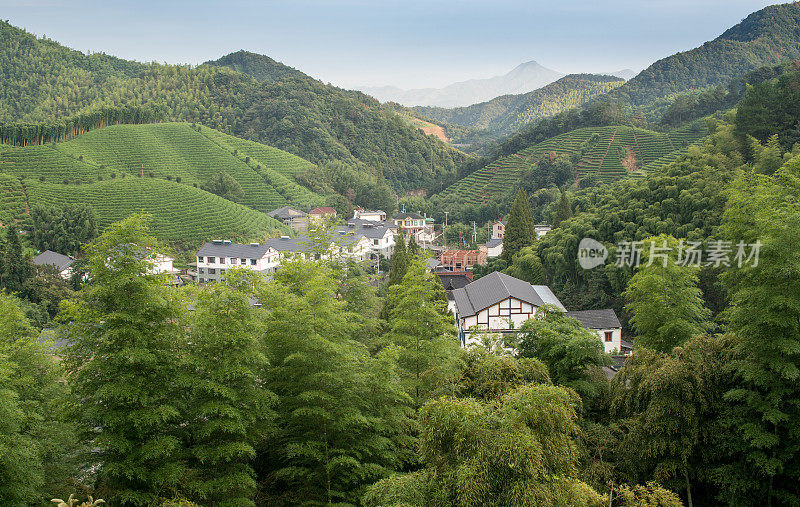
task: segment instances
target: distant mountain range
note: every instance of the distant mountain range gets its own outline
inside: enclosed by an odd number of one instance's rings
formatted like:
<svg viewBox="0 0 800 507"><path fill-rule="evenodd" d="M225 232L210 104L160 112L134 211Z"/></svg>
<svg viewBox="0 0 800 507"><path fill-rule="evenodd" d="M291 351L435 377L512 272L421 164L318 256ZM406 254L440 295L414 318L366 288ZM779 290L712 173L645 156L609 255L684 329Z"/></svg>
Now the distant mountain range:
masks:
<svg viewBox="0 0 800 507"><path fill-rule="evenodd" d="M499 96L523 94L539 89L562 78L565 74L545 67L533 60L520 64L507 74L484 79L475 79L454 83L442 88L428 88L405 90L393 86L371 87L363 87L357 88L383 102L395 102L405 106L462 107L489 101ZM628 80L637 74L630 69L623 69L618 71L604 74Z"/></svg>

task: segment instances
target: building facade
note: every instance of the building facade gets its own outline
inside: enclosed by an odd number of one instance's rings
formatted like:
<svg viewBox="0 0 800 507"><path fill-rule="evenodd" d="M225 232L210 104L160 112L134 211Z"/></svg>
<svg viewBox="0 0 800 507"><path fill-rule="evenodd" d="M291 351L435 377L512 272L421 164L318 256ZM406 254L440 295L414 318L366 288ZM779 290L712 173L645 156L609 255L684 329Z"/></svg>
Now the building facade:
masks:
<svg viewBox="0 0 800 507"><path fill-rule="evenodd" d="M267 215L280 221L286 225L297 231L304 231L307 227L307 215L305 212L286 206L267 213Z"/></svg>
<svg viewBox="0 0 800 507"><path fill-rule="evenodd" d="M196 255L196 274L198 283L203 283L223 281L227 270L234 267L243 268L266 274L274 273L279 264L279 252L267 244L252 243L248 245L240 244L235 244L227 240L215 240L203 245Z"/></svg>

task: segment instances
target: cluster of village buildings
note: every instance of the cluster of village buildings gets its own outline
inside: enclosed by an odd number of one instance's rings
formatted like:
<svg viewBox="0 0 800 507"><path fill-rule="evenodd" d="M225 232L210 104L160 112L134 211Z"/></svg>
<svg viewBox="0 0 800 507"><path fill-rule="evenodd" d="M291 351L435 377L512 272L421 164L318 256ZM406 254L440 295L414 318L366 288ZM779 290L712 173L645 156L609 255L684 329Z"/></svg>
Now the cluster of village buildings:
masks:
<svg viewBox="0 0 800 507"><path fill-rule="evenodd" d="M204 244L196 254L195 261L188 269L181 271L174 268L173 259L164 255L157 255L152 272L171 274L176 285L183 279L202 284L224 280L226 271L231 268L244 268L267 275L274 273L285 259L296 256L318 258L330 256L371 264L379 268L381 258L391 258L401 229L407 242L411 237L422 247L431 251L436 256L429 259L429 267L444 287L462 346L466 347L479 341L479 334L488 333L504 336L514 333L544 305L556 307L597 333L606 352L621 358L630 354L633 346L622 339L620 322L612 309L569 312L547 286L531 284L497 271L474 281L471 268L501 254L506 222L500 221L490 224L490 240L476 250L451 250L440 246L433 219L419 213L400 211L387 220L386 212L357 209L349 220L336 222L336 211L329 207L316 208L307 213L287 206L268 213L297 232L296 237L284 236L261 243L238 244L227 240L215 240ZM71 275L72 258L47 250L34 259L35 264L55 265L64 278ZM320 235L314 225L324 220L338 225L318 229L326 231ZM536 225L537 238L546 235L550 227Z"/></svg>

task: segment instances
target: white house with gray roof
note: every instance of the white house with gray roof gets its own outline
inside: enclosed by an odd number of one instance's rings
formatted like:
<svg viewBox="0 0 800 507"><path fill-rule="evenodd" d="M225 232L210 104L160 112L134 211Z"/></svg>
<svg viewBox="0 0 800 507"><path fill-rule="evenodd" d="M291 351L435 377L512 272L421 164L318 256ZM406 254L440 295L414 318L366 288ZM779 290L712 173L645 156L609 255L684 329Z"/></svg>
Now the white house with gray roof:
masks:
<svg viewBox="0 0 800 507"><path fill-rule="evenodd" d="M546 285L534 285L500 272L494 272L451 292L455 303L455 315L458 334L463 347L478 341L471 337L472 330L504 335L518 331L524 322L535 316L537 309L545 304L553 305L565 312L566 310L563 305Z"/></svg>
<svg viewBox="0 0 800 507"><path fill-rule="evenodd" d="M49 265L55 267L58 271L61 277L68 280L72 274L72 270L71 266L74 261L72 257L61 254L50 250L46 250L32 259L33 264L39 266Z"/></svg>
<svg viewBox="0 0 800 507"><path fill-rule="evenodd" d="M273 273L279 264L278 251L267 244L252 243L248 244L236 244L226 240L214 240L203 245L196 255L197 265L197 282L204 283L224 280L225 271L233 267L246 268L257 272L266 274Z"/></svg>
<svg viewBox="0 0 800 507"><path fill-rule="evenodd" d="M370 251L369 258L376 261L380 257L389 258L392 256L395 244L395 233L392 227L385 223L362 219L352 219L347 222L346 226L341 226L336 229L341 234L352 234L356 237L366 239L368 243Z"/></svg>
<svg viewBox="0 0 800 507"><path fill-rule="evenodd" d="M588 329L595 331L603 343L605 352L610 354L614 352L619 355L627 355L630 351L630 344L623 342L621 333L622 327L613 309L604 309L600 310L568 311L567 316L578 320Z"/></svg>

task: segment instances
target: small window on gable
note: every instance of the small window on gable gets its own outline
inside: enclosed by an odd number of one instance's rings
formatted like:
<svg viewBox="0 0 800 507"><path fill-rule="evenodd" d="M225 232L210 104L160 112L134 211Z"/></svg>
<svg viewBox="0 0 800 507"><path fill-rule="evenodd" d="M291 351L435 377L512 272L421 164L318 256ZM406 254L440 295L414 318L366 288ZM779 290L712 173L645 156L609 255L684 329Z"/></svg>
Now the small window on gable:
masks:
<svg viewBox="0 0 800 507"><path fill-rule="evenodd" d="M613 331L605 331L605 340L606 342L610 342L613 341Z"/></svg>

